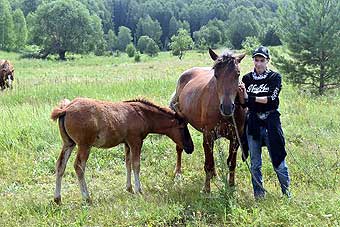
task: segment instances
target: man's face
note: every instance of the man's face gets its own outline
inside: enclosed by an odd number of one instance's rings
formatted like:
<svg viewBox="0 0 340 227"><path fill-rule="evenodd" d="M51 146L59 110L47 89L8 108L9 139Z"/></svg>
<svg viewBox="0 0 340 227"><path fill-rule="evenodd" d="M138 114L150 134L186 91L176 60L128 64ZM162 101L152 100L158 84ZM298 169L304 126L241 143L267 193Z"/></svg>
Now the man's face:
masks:
<svg viewBox="0 0 340 227"><path fill-rule="evenodd" d="M268 59L265 58L261 56L255 56L253 59L255 69L257 73L262 73L266 70L268 62Z"/></svg>

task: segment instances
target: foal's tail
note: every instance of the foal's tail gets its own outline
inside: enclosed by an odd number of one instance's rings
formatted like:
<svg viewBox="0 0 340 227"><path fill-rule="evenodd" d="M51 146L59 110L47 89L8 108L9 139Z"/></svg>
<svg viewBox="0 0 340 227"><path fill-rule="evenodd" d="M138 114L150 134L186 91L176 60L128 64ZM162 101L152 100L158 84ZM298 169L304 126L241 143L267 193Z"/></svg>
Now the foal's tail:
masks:
<svg viewBox="0 0 340 227"><path fill-rule="evenodd" d="M63 99L59 104L59 106L53 109L52 113L51 114L51 119L55 121L60 117L64 115L66 111L66 108L65 107L70 104L70 100L66 99Z"/></svg>

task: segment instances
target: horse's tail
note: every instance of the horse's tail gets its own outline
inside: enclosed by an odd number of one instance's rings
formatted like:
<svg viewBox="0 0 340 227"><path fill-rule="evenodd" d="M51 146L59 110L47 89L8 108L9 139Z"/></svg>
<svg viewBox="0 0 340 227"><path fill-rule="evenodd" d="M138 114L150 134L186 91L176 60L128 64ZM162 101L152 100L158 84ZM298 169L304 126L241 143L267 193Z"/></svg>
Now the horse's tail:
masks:
<svg viewBox="0 0 340 227"><path fill-rule="evenodd" d="M175 106L177 102L178 104L178 96L176 91L174 91L171 96L170 102L169 104L169 108L175 111Z"/></svg>
<svg viewBox="0 0 340 227"><path fill-rule="evenodd" d="M53 109L51 115L51 119L55 121L62 116L65 115L67 109L66 107L70 104L70 100L66 99L62 100L59 104L59 106Z"/></svg>

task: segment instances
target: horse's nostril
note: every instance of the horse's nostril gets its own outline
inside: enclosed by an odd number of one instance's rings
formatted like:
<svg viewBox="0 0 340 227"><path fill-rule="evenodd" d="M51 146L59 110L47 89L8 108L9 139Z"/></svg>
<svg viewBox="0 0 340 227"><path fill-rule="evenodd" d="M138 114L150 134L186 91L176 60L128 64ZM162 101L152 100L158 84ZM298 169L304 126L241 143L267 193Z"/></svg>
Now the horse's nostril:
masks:
<svg viewBox="0 0 340 227"><path fill-rule="evenodd" d="M232 107L232 112L234 112L235 108L235 104L233 102Z"/></svg>
<svg viewBox="0 0 340 227"><path fill-rule="evenodd" d="M223 104L220 104L220 109L223 113L224 111Z"/></svg>

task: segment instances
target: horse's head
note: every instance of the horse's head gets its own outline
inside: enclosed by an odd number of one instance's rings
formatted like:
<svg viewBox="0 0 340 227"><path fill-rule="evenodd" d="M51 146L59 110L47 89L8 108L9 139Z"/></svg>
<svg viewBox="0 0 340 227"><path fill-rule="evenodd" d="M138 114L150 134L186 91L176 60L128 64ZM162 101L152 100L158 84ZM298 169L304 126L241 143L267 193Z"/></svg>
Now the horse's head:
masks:
<svg viewBox="0 0 340 227"><path fill-rule="evenodd" d="M1 66L0 71L1 79L6 87L12 88L12 82L14 79L14 69L12 65L6 60Z"/></svg>
<svg viewBox="0 0 340 227"><path fill-rule="evenodd" d="M211 57L215 62L213 67L214 71L214 75L216 79L216 87L219 100L219 105L220 111L223 116L229 116L233 115L235 108L234 102L238 91L238 85L239 81L240 69L239 64L246 54L235 55L229 52L223 54L218 56L213 50L209 49L209 53Z"/></svg>
<svg viewBox="0 0 340 227"><path fill-rule="evenodd" d="M171 128L171 132L169 133L172 140L180 147L185 150L185 152L189 154L193 153L194 149L194 147L192 139L188 129L187 124L183 118L181 117L176 113L175 114L175 119L173 120L174 124L175 125Z"/></svg>

